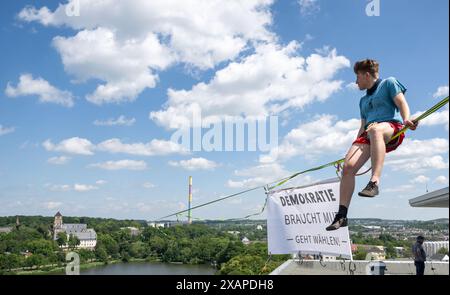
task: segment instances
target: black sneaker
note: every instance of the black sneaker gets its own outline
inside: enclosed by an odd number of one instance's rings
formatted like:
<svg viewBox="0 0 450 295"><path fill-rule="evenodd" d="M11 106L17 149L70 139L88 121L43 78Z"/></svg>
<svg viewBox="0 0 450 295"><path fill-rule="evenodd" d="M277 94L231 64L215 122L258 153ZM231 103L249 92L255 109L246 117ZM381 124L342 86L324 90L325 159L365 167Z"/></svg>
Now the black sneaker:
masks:
<svg viewBox="0 0 450 295"><path fill-rule="evenodd" d="M367 197L371 198L374 197L379 194L379 191L378 186L376 183L376 182L369 181L369 182L365 188L360 192L357 194L362 197Z"/></svg>
<svg viewBox="0 0 450 295"><path fill-rule="evenodd" d="M326 230L329 231L333 231L338 229L341 227L346 227L348 224L348 219L345 217L340 217L336 216L332 224L327 227Z"/></svg>

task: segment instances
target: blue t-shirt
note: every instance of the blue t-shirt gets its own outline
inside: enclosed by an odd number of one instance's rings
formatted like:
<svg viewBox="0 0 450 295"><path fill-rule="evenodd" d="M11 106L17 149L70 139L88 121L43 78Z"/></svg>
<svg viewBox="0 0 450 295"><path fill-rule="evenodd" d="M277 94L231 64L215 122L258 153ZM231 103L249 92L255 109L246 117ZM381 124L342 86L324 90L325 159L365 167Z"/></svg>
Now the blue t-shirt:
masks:
<svg viewBox="0 0 450 295"><path fill-rule="evenodd" d="M366 128L369 123L377 122L403 122L398 109L394 102L393 98L400 93L405 93L407 89L394 77L390 77L382 80L375 91L371 96L367 94L360 99L360 111L362 119L366 120Z"/></svg>

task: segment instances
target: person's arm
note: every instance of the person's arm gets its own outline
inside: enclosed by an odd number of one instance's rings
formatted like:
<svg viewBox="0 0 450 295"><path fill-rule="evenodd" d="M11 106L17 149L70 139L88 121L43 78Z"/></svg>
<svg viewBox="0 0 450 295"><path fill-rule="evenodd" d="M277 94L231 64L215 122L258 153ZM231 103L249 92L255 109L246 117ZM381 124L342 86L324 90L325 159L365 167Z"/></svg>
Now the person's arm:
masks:
<svg viewBox="0 0 450 295"><path fill-rule="evenodd" d="M410 115L410 110L407 102L405 97L403 93L399 93L393 99L395 104L399 110L402 117L405 125L409 127L411 130L415 130L418 126L418 122L411 120Z"/></svg>
<svg viewBox="0 0 450 295"><path fill-rule="evenodd" d="M422 246L423 245L417 245L415 255L416 259L420 261L426 261L426 255L424 250Z"/></svg>
<svg viewBox="0 0 450 295"><path fill-rule="evenodd" d="M358 132L358 136L356 137L360 137L361 135L365 130L366 121L365 119L361 119L361 124L360 128Z"/></svg>
<svg viewBox="0 0 450 295"><path fill-rule="evenodd" d="M418 246L417 245L413 245L412 250L412 252L414 256L414 260L418 260L416 261L420 260L421 256L420 250Z"/></svg>
<svg viewBox="0 0 450 295"><path fill-rule="evenodd" d="M416 249L416 254L415 252L416 256L417 257L422 258L422 254L420 246L417 246Z"/></svg>

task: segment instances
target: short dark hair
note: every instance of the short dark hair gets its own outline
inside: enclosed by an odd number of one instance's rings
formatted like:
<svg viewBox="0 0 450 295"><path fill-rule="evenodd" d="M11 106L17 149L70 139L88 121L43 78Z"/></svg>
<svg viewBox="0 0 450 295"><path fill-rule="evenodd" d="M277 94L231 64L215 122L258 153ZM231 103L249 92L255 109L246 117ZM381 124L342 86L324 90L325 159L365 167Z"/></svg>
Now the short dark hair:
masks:
<svg viewBox="0 0 450 295"><path fill-rule="evenodd" d="M423 241L425 238L423 236L419 235L417 238L418 241L421 240Z"/></svg>
<svg viewBox="0 0 450 295"><path fill-rule="evenodd" d="M370 59L364 59L366 60L357 61L354 66L354 71L356 75L359 72L366 72L370 73L373 77L377 77L378 76L379 68L379 64L376 60Z"/></svg>

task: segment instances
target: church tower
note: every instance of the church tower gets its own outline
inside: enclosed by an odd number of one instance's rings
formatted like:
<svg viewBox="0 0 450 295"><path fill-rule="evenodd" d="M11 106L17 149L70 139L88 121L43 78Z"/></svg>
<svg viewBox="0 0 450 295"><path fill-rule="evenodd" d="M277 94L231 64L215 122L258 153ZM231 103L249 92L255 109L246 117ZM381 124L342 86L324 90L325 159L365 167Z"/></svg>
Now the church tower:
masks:
<svg viewBox="0 0 450 295"><path fill-rule="evenodd" d="M62 214L58 211L54 217L54 230L59 229L61 229L63 223Z"/></svg>

